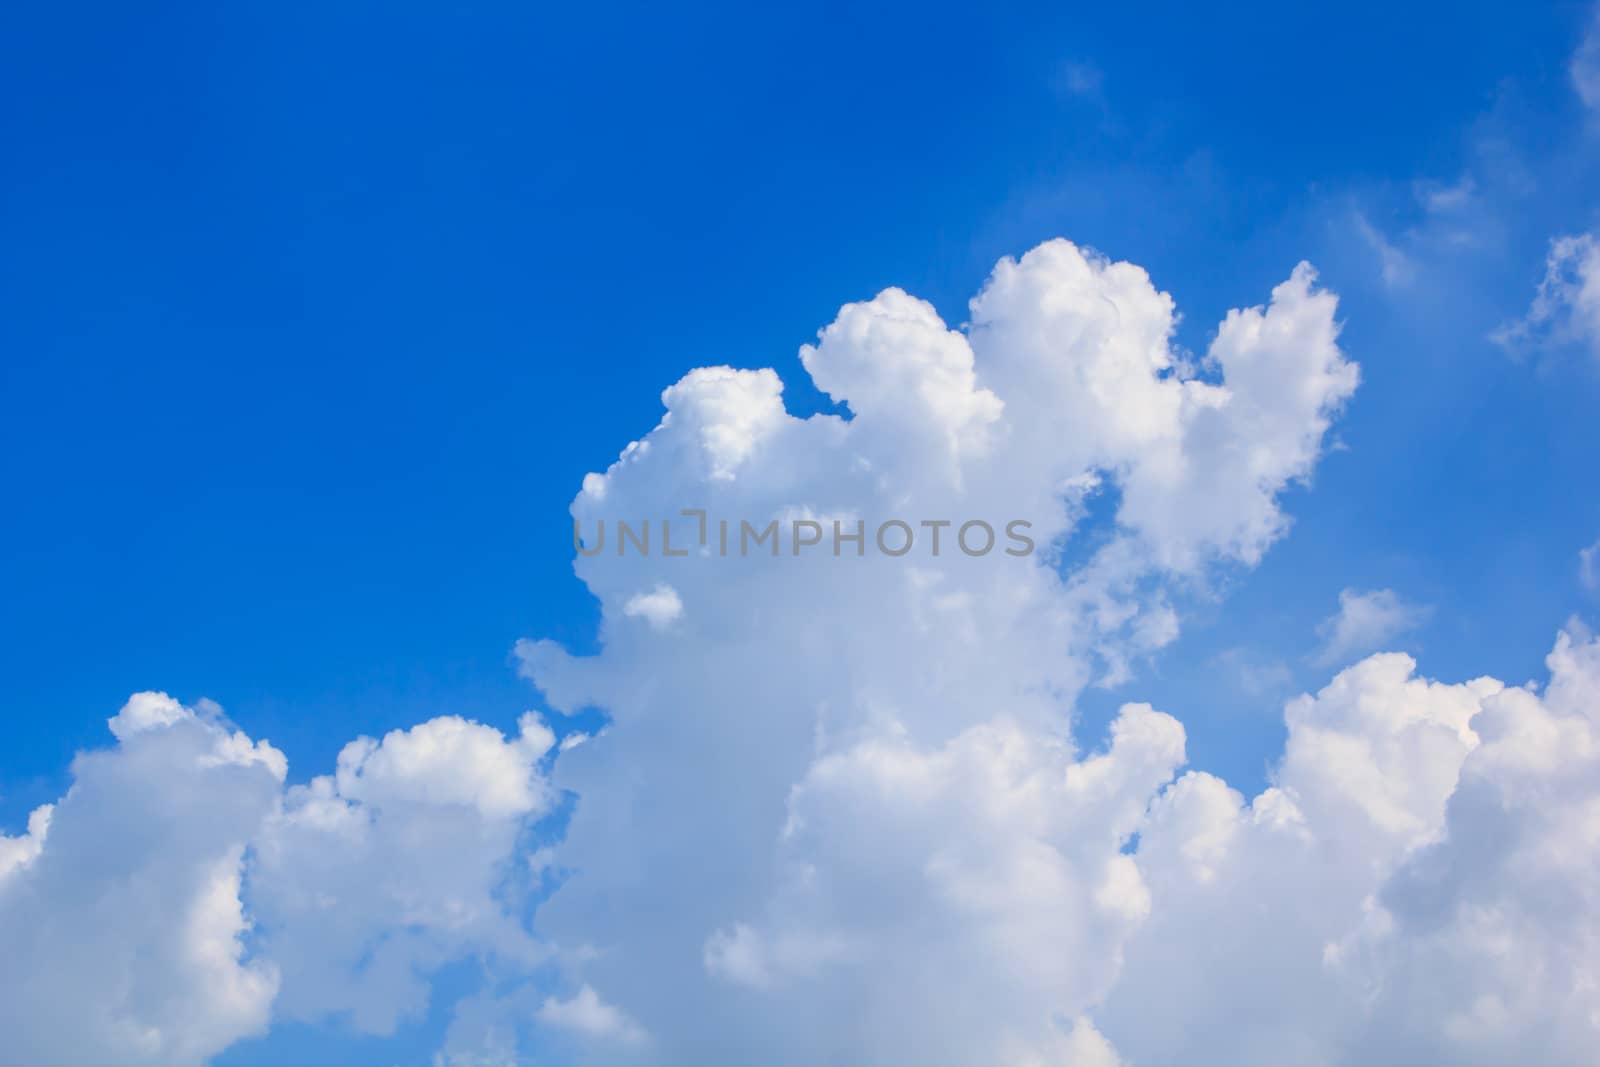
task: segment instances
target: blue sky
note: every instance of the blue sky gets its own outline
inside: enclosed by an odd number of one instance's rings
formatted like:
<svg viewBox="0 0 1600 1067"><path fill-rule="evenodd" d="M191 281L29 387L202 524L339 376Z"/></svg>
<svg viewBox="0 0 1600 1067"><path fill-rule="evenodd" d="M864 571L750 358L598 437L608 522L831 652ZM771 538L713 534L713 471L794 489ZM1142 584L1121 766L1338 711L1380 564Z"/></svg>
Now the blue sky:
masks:
<svg viewBox="0 0 1600 1067"><path fill-rule="evenodd" d="M1526 675L1576 598L1574 553L1600 533L1600 504L1582 487L1596 377L1581 361L1544 371L1511 363L1483 335L1526 306L1551 228L1586 222L1595 204L1533 197L1478 288L1440 309L1392 306L1340 203L1372 197L1374 219L1403 226L1412 181L1455 182L1471 158L1473 130L1508 96L1527 152L1579 121L1564 66L1586 12L1580 5L1350 8L1337 18L1270 7L1140 13L1008 6L980 20L953 8L795 14L634 9L598 20L507 5L453 14L343 6L277 14L41 9L9 16L4 227L6 490L20 520L5 524L5 647L15 712L4 719L4 805L10 819L57 792L72 752L99 740L106 714L136 687L212 696L298 759L327 760L352 730L377 730L441 705L509 722L530 697L504 664L510 641L532 632L583 642L595 623L588 595L571 577L564 509L578 479L656 421L660 387L701 361L777 367L802 406L807 389L793 354L838 305L894 283L931 300L953 321L993 260L1058 234L1145 265L1188 313L1187 340L1306 257L1344 298L1349 343L1368 380L1341 433L1353 448L1320 471L1321 491L1296 502L1297 530L1221 609L1269 639L1307 633L1343 584L1394 585L1431 602L1459 598L1436 652ZM1099 72L1096 96L1066 89L1074 65ZM1489 508L1518 526L1473 522Z"/></svg>
<svg viewBox="0 0 1600 1067"><path fill-rule="evenodd" d="M138 689L219 701L234 721L287 754L292 783L330 767L345 742L452 712L513 732L522 711L545 706L510 658L518 637L549 637L578 652L595 650L601 608L573 571L567 508L581 481L660 421L662 388L703 363L777 369L792 413L837 410L807 379L796 353L845 304L900 285L957 323L995 262L1058 235L1144 267L1180 308L1179 343L1203 353L1227 309L1257 303L1303 259L1340 298L1341 345L1363 377L1310 482L1282 498L1294 526L1257 567L1224 569L1187 605L1182 635L1120 685L1085 692L1077 732L1091 747L1125 699L1182 713L1191 760L1253 795L1283 747L1282 699L1326 683L1317 626L1338 610L1341 590L1390 590L1421 614L1387 644L1413 652L1430 678L1539 678L1555 632L1572 614L1594 618L1595 594L1579 582L1579 552L1600 537L1599 449L1600 364L1579 342L1511 355L1488 334L1528 310L1552 236L1594 229L1600 207L1595 120L1574 92L1568 64L1593 14L1587 4L1347 5L1338 10L1246 5L745 8L325 5L268 9L40 4L7 12L0 38L0 488L0 656L9 688L0 722L0 830L20 833L31 810L66 791L74 753L106 744L105 721ZM337 1040L340 1062L423 1062L443 1027L436 1013L390 1040L290 1027L221 1061L245 1064ZM1428 198L1454 189L1468 204L1443 222Z"/></svg>

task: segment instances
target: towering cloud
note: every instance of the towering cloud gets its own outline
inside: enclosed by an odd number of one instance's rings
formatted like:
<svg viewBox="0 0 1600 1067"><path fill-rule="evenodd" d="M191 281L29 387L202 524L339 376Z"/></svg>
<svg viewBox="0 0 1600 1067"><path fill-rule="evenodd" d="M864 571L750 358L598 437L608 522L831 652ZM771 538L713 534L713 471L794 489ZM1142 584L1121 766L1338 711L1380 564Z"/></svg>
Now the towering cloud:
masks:
<svg viewBox="0 0 1600 1067"><path fill-rule="evenodd" d="M1149 919L1151 896L1131 845L1147 806L1183 761L1183 728L1141 704L1123 709L1109 751L1085 757L1068 740L1075 695L1093 678L1118 677L1177 634L1174 601L1220 563L1254 563L1287 526L1277 494L1312 469L1331 419L1357 385L1357 370L1337 348L1336 302L1302 264L1263 307L1231 312L1202 360L1174 347L1175 304L1140 270L1057 240L997 266L963 329L950 329L931 306L896 289L845 309L800 355L816 383L848 411L802 419L786 414L771 371L696 370L666 392L667 416L573 502L580 528L677 516L687 557L608 550L578 559L578 572L603 605L603 653L576 659L547 643L524 642L522 666L560 711L599 705L612 719L602 736L559 760L556 780L579 798L560 856L573 874L540 913L539 928L569 952L590 956L580 980L626 1009L653 1038L647 1045L594 1044L596 1062L1025 1063L1112 1054L1088 1015L1113 989L1126 939ZM715 528L802 518L828 529L823 546L724 554ZM1026 523L1041 550L1032 556L966 555L958 529L970 520ZM834 548L831 535L898 520L917 533L906 556ZM673 590L670 629L643 609Z"/></svg>

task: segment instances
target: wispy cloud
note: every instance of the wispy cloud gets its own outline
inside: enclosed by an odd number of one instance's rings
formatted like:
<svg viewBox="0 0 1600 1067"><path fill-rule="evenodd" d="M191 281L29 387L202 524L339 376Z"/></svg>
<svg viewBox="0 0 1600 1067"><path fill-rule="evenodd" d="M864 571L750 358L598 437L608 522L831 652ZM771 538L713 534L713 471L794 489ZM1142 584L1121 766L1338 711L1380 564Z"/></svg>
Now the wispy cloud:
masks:
<svg viewBox="0 0 1600 1067"><path fill-rule="evenodd" d="M1526 315L1502 325L1491 334L1491 339L1516 356L1554 345L1580 343L1600 359L1600 246L1592 233L1556 237L1551 243L1546 259L1545 272Z"/></svg>
<svg viewBox="0 0 1600 1067"><path fill-rule="evenodd" d="M1288 666L1280 660L1265 658L1249 648L1237 646L1222 651L1214 657L1214 663L1230 675L1239 690L1250 697L1264 697L1283 693L1293 685L1293 673Z"/></svg>
<svg viewBox="0 0 1600 1067"><path fill-rule="evenodd" d="M1405 252L1389 240L1383 232L1373 225L1363 213L1357 212L1355 216L1356 227L1363 239L1378 256L1381 266L1381 276L1386 287L1395 288L1407 284L1414 279L1416 272L1415 264Z"/></svg>
<svg viewBox="0 0 1600 1067"><path fill-rule="evenodd" d="M1431 615L1431 608L1405 602L1390 588L1362 592L1348 587L1339 594L1339 610L1320 624L1316 630L1323 644L1314 657L1314 662L1325 666L1347 661L1357 655L1376 650L1395 637L1423 625Z"/></svg>
<svg viewBox="0 0 1600 1067"><path fill-rule="evenodd" d="M1103 71L1090 61L1074 60L1062 64L1057 73L1055 84L1059 91L1069 95L1096 99L1100 98L1104 81Z"/></svg>
<svg viewBox="0 0 1600 1067"><path fill-rule="evenodd" d="M1584 37L1570 61L1569 70L1574 87L1580 97L1589 108L1600 110L1600 5L1597 5L1594 16Z"/></svg>

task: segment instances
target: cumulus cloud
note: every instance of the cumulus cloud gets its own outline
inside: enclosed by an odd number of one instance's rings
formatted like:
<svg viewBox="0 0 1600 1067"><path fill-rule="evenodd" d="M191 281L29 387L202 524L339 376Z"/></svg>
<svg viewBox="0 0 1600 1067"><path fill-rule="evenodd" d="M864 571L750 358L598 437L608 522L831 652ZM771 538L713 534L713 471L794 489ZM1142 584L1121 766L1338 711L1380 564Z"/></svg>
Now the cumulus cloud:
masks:
<svg viewBox="0 0 1600 1067"><path fill-rule="evenodd" d="M540 766L555 738L534 716L525 717L518 738L456 717L439 718L377 740L358 738L341 753L336 774L284 790L288 762L278 750L239 731L209 701L187 707L164 693L139 693L108 722L116 744L79 755L72 788L60 801L35 812L21 838L0 837L0 983L0 1030L8 1063L199 1065L240 1039L265 1032L273 1018L317 1018L345 1012L359 1028L382 1032L426 1005L428 974L447 961L475 956L532 964L541 954L505 898L519 833L554 801Z"/></svg>
<svg viewBox="0 0 1600 1067"><path fill-rule="evenodd" d="M1552 345L1575 344L1586 347L1600 359L1600 246L1592 233L1558 237L1551 242L1545 265L1545 272L1528 311L1522 318L1504 324L1491 335L1493 340L1514 354L1522 354Z"/></svg>
<svg viewBox="0 0 1600 1067"><path fill-rule="evenodd" d="M1135 857L1151 888L1151 918L1128 940L1120 980L1096 1015L1102 1029L1131 1062L1182 1063L1194 1047L1205 1047L1218 1063L1344 1063L1343 1045L1363 1025L1365 988L1334 973L1325 962L1329 944L1364 920L1365 904L1410 849L1436 836L1460 763L1474 741L1465 726L1494 682L1452 686L1415 679L1413 661L1402 655L1379 655L1345 670L1317 695L1298 698L1285 707L1288 742L1270 787L1250 801L1204 771L1189 772L1152 801Z"/></svg>
<svg viewBox="0 0 1600 1067"><path fill-rule="evenodd" d="M31 812L24 833L15 837L0 834L0 885L12 871L19 870L36 859L41 850L49 829L53 805L42 805Z"/></svg>
<svg viewBox="0 0 1600 1067"><path fill-rule="evenodd" d="M1339 595L1339 610L1319 624L1317 632L1323 643L1315 657L1315 662L1327 666L1347 661L1355 655L1375 650L1397 636L1424 624L1431 615L1431 609L1405 602L1391 589L1362 591L1346 587Z"/></svg>
<svg viewBox="0 0 1600 1067"><path fill-rule="evenodd" d="M1600 890L1595 819L1600 799L1600 644L1580 627L1570 626L1547 660L1551 681L1542 695L1521 687L1488 691L1471 726L1479 742L1462 764L1442 827L1398 868L1379 891L1370 921L1339 944L1335 961L1386 992L1365 1021L1355 1054L1370 1059L1372 1050L1435 1062L1490 1065L1511 1062L1574 1064L1590 1059L1600 1030L1600 927L1592 904Z"/></svg>
<svg viewBox="0 0 1600 1067"><path fill-rule="evenodd" d="M1182 761L1183 731L1172 718L1137 703L1125 709L1108 751L1084 756L1069 742L1072 705L1085 684L1122 676L1178 633L1178 600L1221 564L1253 564L1288 527L1278 494L1311 474L1328 428L1360 377L1338 346L1337 302L1301 264L1263 305L1231 312L1200 359L1174 347L1175 303L1141 270L1058 240L998 265L957 330L926 303L896 289L845 308L801 354L802 364L848 415L789 416L770 371L696 370L666 393L667 415L607 471L587 477L572 512L586 532L605 520L704 510L707 523L797 515L873 525L889 518L946 523L943 553L925 533L906 556L719 554L715 532L687 559L609 551L579 557L578 572L601 603L603 652L582 658L539 640L518 646L523 668L558 711L600 706L612 719L602 735L558 760L556 782L579 798L559 855L571 875L539 913L539 928L571 956L574 985L591 984L652 1035L648 1048L594 1042L593 1062L747 1061L977 1063L1116 1062L1090 1012L1114 984L1122 941L1147 918L1148 892L1130 848L1142 810ZM1041 549L1029 558L970 558L949 548L954 523L1025 519ZM695 609L673 619L673 641L636 624L641 593L662 583ZM1090 496L1112 502L1109 521L1089 538Z"/></svg>
<svg viewBox="0 0 1600 1067"><path fill-rule="evenodd" d="M869 739L818 760L791 793L785 825L778 838L779 880L757 918L713 933L704 960L715 977L759 990L762 1030L781 1031L798 1015L827 1015L839 1004L851 1004L843 1033L820 1034L792 1052L769 1055L770 1063L813 1063L831 1047L864 1063L916 1062L920 1064L1025 1063L1074 1038L1057 1024L1061 1012L1075 1018L1105 995L1114 980L1121 943L1149 914L1149 894L1134 859L1123 852L1152 794L1183 760L1183 730L1175 720L1140 704L1123 708L1107 751L1079 761L1069 748L1003 721L976 726L934 749L900 738Z"/></svg>
<svg viewBox="0 0 1600 1067"><path fill-rule="evenodd" d="M20 1063L199 1064L240 1038L264 1032L281 976L270 962L248 957L242 938L249 926L239 894L245 846L271 810L283 783L283 755L232 730L211 708L187 708L161 692L134 695L109 724L119 740L115 748L82 753L73 763L74 788L42 817L36 813L20 851L22 858L0 882L0 977L0 1026L6 1059Z"/></svg>
<svg viewBox="0 0 1600 1067"><path fill-rule="evenodd" d="M996 266L960 329L898 289L844 308L800 360L842 412L791 416L774 371L698 368L665 391L661 423L585 482L571 509L585 531L606 519L679 518L688 554L583 551L576 571L601 604L600 652L578 657L547 641L520 642L517 660L557 714L603 708L606 728L571 746L530 714L512 735L453 715L349 743L331 772L290 786L284 756L226 723L219 708L141 693L111 721L115 744L79 757L69 794L0 844L0 978L19 994L0 1002L0 1033L19 1062L196 1064L279 1019L340 1019L364 1032L389 1033L427 1006L431 974L450 961L478 960L485 984L452 1007L439 1067L502 1067L522 1061L528 1033L575 1063L1080 1067L1210 1061L1238 1064L1581 1062L1600 1014L1593 824L1600 802L1600 644L1574 625L1558 639L1543 691L1485 680L1432 681L1405 654L1373 654L1284 706L1287 741L1267 788L1252 798L1187 762L1183 709L1124 703L1103 746L1081 751L1070 727L1084 687L1128 675L1177 634L1185 598L1259 559L1289 527L1281 493L1311 475L1359 372L1338 346L1337 300L1303 263L1260 305L1230 312L1198 357L1174 346L1175 302L1141 270L1058 240ZM718 551L717 522L803 517L820 525L908 521L920 535L907 554ZM1342 659L1396 633L1412 610L1389 591L1347 592L1325 638ZM1038 553L971 556L950 546L967 519L1028 522ZM559 842L534 833L565 791L575 803Z"/></svg>
<svg viewBox="0 0 1600 1067"><path fill-rule="evenodd" d="M504 894L516 891L514 859L524 827L550 809L554 798L541 766L555 737L535 716L527 715L515 739L485 725L448 715L377 739L357 738L339 753L336 772L290 788L252 839L255 856L249 872L250 899L259 921L258 944L285 977L276 1008L281 1017L310 1020L344 1014L359 1030L386 1034L427 1007L429 974L447 962L470 957L501 958L531 967L544 956Z"/></svg>

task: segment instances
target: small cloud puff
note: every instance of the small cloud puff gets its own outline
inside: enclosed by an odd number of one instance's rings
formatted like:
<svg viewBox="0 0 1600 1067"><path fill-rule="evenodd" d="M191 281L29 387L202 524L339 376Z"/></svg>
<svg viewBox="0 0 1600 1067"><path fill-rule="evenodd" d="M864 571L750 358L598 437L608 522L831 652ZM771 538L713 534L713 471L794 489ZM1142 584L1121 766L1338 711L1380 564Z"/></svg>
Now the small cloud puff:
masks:
<svg viewBox="0 0 1600 1067"><path fill-rule="evenodd" d="M623 614L630 618L642 618L655 630L665 630L683 615L683 604L675 589L665 583L656 585L650 592L637 594L628 600L623 607Z"/></svg>
<svg viewBox="0 0 1600 1067"><path fill-rule="evenodd" d="M646 1038L645 1031L621 1010L601 999L593 988L585 984L570 998L564 1000L554 997L547 998L536 1014L540 1022L552 1027L577 1033L589 1037L615 1040L628 1044L641 1044Z"/></svg>
<svg viewBox="0 0 1600 1067"><path fill-rule="evenodd" d="M1313 659L1318 665L1329 666L1346 661L1356 655L1376 650L1394 637L1423 625L1431 615L1431 608L1404 602L1391 588L1363 592L1347 587L1339 595L1339 611L1319 624L1317 631L1324 643Z"/></svg>

